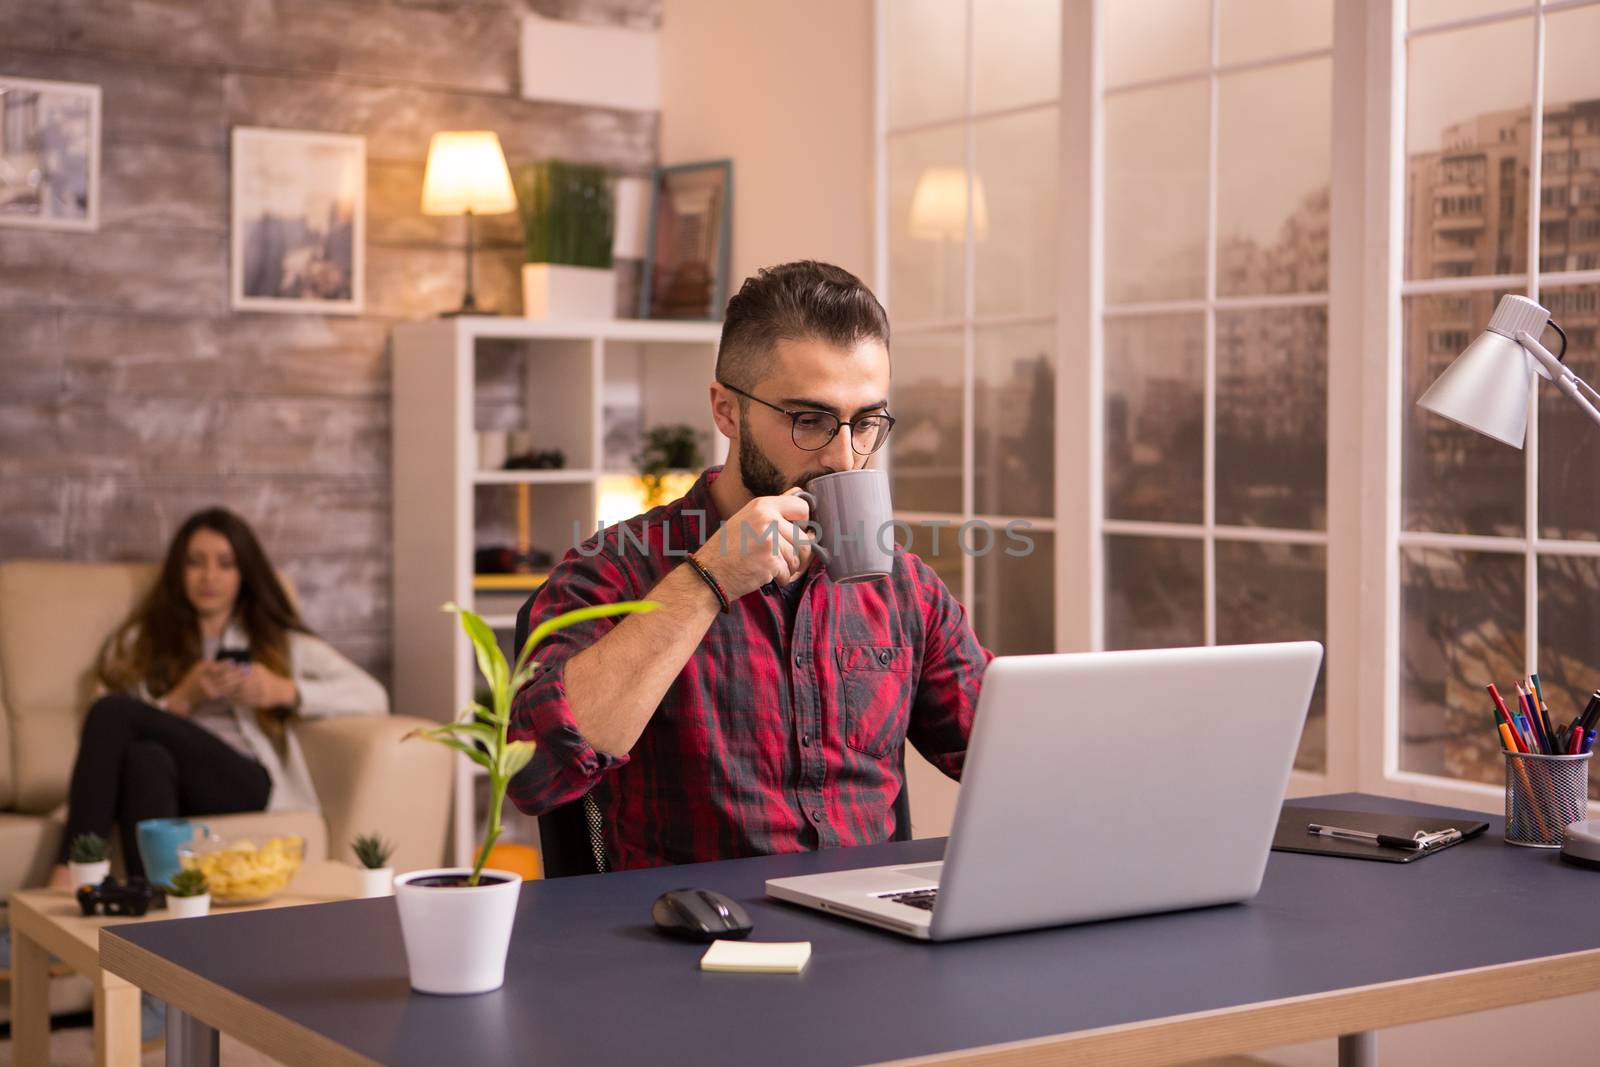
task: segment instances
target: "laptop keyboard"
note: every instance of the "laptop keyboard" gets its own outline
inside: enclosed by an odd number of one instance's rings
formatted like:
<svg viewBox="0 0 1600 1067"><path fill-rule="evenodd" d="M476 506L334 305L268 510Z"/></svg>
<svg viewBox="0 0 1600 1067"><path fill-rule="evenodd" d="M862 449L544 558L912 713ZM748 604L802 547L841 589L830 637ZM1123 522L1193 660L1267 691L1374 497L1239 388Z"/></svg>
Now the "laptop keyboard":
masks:
<svg viewBox="0 0 1600 1067"><path fill-rule="evenodd" d="M933 910L938 891L937 887L900 893L885 894L886 899L909 906L929 911Z"/></svg>

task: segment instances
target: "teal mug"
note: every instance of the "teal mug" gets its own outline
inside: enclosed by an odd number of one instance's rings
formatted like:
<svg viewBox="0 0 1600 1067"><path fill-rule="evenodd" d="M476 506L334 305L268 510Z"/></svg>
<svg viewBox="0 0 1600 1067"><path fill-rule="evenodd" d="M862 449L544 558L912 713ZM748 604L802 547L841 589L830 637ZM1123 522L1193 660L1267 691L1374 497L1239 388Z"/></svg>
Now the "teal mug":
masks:
<svg viewBox="0 0 1600 1067"><path fill-rule="evenodd" d="M159 818L139 821L136 828L138 847L148 880L152 885L167 886L181 867L177 854L179 846L188 843L197 828L209 836L211 832L208 825L183 818Z"/></svg>

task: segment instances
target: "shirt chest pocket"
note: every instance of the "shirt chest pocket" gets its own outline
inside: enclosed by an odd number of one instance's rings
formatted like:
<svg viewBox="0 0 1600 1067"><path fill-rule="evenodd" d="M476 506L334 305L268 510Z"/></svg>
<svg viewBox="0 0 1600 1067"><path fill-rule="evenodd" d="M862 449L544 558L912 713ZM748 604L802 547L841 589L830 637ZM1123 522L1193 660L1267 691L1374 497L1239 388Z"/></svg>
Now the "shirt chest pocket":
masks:
<svg viewBox="0 0 1600 1067"><path fill-rule="evenodd" d="M838 651L841 677L841 711L847 747L876 758L882 757L903 745L908 719L913 680L912 650L908 645L843 645Z"/></svg>

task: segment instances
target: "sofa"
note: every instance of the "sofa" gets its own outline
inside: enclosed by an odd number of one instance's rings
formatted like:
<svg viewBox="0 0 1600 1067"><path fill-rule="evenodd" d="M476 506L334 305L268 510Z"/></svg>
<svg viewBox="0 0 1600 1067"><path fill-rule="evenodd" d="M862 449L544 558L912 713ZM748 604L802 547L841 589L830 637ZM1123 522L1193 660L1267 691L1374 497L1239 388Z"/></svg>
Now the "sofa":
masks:
<svg viewBox="0 0 1600 1067"><path fill-rule="evenodd" d="M155 577L154 564L16 560L0 562L0 899L19 889L40 885L48 878L64 825L64 806L81 723L95 692L94 667L104 638L129 614ZM322 807L321 812L277 812L205 818L216 834L300 833L307 839L307 855L353 862L347 843L358 833L377 832L396 844L393 864L398 871L438 865L444 862L453 757L444 747L419 741L401 745L403 735L428 721L399 715L374 715L294 722Z"/></svg>

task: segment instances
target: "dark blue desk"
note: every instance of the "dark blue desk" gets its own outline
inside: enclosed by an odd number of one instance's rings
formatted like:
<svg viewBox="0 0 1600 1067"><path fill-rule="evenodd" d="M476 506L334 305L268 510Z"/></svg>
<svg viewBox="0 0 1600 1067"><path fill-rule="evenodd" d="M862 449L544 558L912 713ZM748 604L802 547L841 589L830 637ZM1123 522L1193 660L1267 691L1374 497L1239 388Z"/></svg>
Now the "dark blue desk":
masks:
<svg viewBox="0 0 1600 1067"><path fill-rule="evenodd" d="M116 927L101 934L102 965L170 1003L179 1014L176 1048L219 1029L289 1064L855 1064L960 1053L962 1062L1172 1064L1600 989L1600 926L1587 919L1600 892L1600 875L1561 865L1554 853L1505 846L1498 820L1483 837L1406 866L1274 852L1261 893L1251 903L939 945L917 942L763 899L765 878L855 865L936 859L942 840L530 883L523 890L504 989L474 998L441 998L411 994L393 901L369 900ZM750 905L758 940L812 940L813 959L802 977L708 974L696 969L701 947L662 940L648 926L649 904L661 891L683 885L715 886ZM1403 802L1347 795L1305 802L1396 811L1446 811Z"/></svg>

